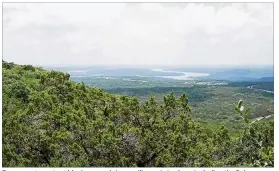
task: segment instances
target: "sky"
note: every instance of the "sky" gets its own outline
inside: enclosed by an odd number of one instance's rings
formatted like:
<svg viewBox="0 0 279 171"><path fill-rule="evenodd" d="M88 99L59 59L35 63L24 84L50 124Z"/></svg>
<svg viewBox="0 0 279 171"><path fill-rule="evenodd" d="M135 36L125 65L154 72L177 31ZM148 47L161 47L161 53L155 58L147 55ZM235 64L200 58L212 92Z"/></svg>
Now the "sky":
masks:
<svg viewBox="0 0 279 171"><path fill-rule="evenodd" d="M273 65L273 3L268 3L3 3L3 57L5 61L21 64L44 65L160 65L175 66L202 65L211 66L234 65Z"/></svg>

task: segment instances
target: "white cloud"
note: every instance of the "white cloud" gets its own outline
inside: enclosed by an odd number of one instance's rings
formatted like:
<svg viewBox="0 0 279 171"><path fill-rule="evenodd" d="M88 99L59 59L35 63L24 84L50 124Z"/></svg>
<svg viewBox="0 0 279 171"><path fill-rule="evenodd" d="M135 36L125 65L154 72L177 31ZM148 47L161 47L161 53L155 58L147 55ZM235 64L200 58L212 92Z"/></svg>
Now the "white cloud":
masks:
<svg viewBox="0 0 279 171"><path fill-rule="evenodd" d="M3 51L5 60L12 61L17 63L36 64L126 64L137 65L141 64L184 65L195 65L247 64L273 64L273 31L272 4L262 3L234 4L204 4L196 3L171 5L155 3L127 4L123 3L57 3L15 4L3 3L4 11L3 16L4 20Z"/></svg>

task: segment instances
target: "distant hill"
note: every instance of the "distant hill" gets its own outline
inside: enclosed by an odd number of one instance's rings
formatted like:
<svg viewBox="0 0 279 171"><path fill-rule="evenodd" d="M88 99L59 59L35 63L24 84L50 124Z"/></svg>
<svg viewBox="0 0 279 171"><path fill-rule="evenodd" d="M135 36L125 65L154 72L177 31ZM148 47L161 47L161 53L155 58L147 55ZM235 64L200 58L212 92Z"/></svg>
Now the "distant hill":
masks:
<svg viewBox="0 0 279 171"><path fill-rule="evenodd" d="M270 82L274 82L274 77L263 77L258 80L260 81L265 81L268 82L266 81Z"/></svg>
<svg viewBox="0 0 279 171"><path fill-rule="evenodd" d="M79 67L59 67L61 68L55 67L49 67L46 69L51 70L55 70L65 72L67 72L71 74L71 76L87 76L87 77L99 75L97 76L107 76L126 77L137 76L137 75L145 77L165 76L179 76L184 74L178 73L166 73L158 71L154 71L149 69L143 68L121 68L113 67L115 68L101 67L83 67L85 68Z"/></svg>
<svg viewBox="0 0 279 171"><path fill-rule="evenodd" d="M203 79L213 80L217 80L236 81L263 81L272 80L273 76L273 68L253 68L249 69L228 69L230 70L212 72L208 77L203 77Z"/></svg>

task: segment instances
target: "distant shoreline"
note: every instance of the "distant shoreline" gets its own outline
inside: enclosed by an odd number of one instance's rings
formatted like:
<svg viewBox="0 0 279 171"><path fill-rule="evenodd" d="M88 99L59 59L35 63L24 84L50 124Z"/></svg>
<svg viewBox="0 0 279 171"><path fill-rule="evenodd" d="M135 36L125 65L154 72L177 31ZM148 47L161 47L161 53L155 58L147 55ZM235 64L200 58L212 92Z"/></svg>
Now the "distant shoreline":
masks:
<svg viewBox="0 0 279 171"><path fill-rule="evenodd" d="M192 72L188 72L174 71L159 69L150 69L153 71L159 72L174 73L178 73L182 75L178 76L157 76L155 77L165 78L169 78L179 80L191 80L195 79L192 77L203 77L211 75L208 73L204 73Z"/></svg>

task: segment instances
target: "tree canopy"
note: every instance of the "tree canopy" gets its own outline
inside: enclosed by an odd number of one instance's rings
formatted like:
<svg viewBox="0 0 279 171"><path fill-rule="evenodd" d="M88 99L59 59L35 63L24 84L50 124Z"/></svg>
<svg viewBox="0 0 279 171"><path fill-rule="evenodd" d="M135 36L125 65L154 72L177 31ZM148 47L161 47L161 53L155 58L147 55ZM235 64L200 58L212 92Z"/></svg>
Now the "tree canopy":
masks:
<svg viewBox="0 0 279 171"><path fill-rule="evenodd" d="M76 83L69 80L70 76L68 73L49 71L29 65L18 65L2 61L3 70L3 112L2 116L3 138L3 157L2 162L4 167L131 167L228 167L257 166L274 167L274 125L273 120L253 122L248 119L249 110L242 110L243 102L237 103L234 110L243 118L246 127L237 137L232 137L228 129L220 124L215 126L220 128L215 132L202 124L193 121L191 108L188 103L190 99L184 94L177 97L173 92L162 98L162 103L157 102L152 96L141 104L137 98L128 96L111 94L101 89L87 86L82 83Z"/></svg>

